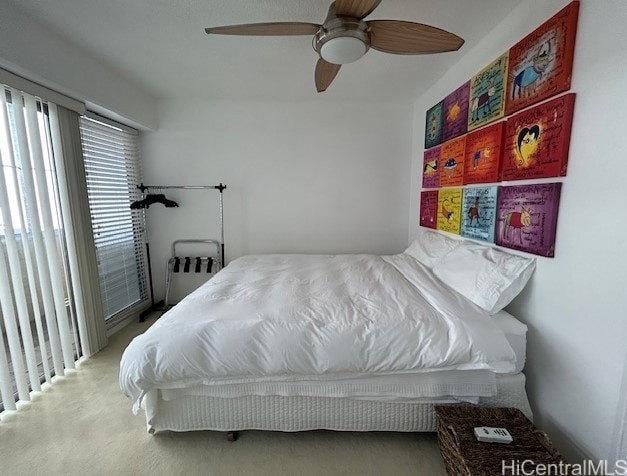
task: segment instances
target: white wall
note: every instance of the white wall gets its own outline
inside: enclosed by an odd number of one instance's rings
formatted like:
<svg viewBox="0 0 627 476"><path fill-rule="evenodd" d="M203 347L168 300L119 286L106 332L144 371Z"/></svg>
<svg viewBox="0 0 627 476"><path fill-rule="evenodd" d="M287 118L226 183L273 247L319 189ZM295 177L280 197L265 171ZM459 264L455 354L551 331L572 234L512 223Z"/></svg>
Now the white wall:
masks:
<svg viewBox="0 0 627 476"><path fill-rule="evenodd" d="M572 458L584 456L608 458L615 454L619 396L625 358L627 330L627 257L626 248L627 222L624 211L627 195L627 161L622 140L627 126L627 95L625 91L627 4L624 0L582 1L581 6L572 87L577 94L567 177L564 181L558 223L555 259L539 258L536 272L527 288L508 309L529 325L527 374L529 395L539 425L549 432L559 448ZM418 233L418 208L424 135L424 119L426 110L568 3L564 0L525 0L476 47L465 54L460 62L414 104L414 137L409 236L410 242Z"/></svg>
<svg viewBox="0 0 627 476"><path fill-rule="evenodd" d="M406 245L412 116L412 105L315 102L294 103L202 102L190 101L162 101L159 110L160 130L143 135L142 151L146 184L215 184L222 181L228 185L225 195L226 262L247 253L336 253L351 252L394 253L402 251ZM180 203L180 209L153 207L148 210L149 230L158 295L162 293L165 262L170 254L169 245L176 238L218 237L217 192L195 191L171 191L166 194Z"/></svg>
<svg viewBox="0 0 627 476"><path fill-rule="evenodd" d="M90 109L141 129L157 129L156 99L134 83L108 67L82 50L15 8L10 2L2 2L0 17L0 67L74 98L86 102Z"/></svg>

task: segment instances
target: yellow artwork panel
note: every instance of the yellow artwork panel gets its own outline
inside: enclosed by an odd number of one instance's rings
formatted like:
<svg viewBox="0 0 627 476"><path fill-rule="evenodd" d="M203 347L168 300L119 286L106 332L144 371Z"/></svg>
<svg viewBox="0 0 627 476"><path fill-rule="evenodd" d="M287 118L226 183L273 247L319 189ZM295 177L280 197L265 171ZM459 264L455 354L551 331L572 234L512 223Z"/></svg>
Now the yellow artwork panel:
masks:
<svg viewBox="0 0 627 476"><path fill-rule="evenodd" d="M461 222L462 198L462 188L452 188L450 189L443 189L439 190L438 199L437 229L440 230L456 234L460 234Z"/></svg>

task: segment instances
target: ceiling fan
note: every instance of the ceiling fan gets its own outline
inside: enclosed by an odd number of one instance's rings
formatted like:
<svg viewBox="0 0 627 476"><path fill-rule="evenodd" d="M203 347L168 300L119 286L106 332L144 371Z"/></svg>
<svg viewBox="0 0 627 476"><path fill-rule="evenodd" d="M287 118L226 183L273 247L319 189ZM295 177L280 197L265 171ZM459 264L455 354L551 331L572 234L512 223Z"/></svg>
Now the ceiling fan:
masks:
<svg viewBox="0 0 627 476"><path fill-rule="evenodd" d="M382 0L337 0L330 5L326 19L322 25L302 22L285 22L246 24L205 28L206 34L269 36L313 35L313 47L320 57L315 68L315 82L318 93L325 91L336 77L341 65L353 62L360 58L371 48L387 53L398 54L430 54L458 50L464 43L463 39L447 31L431 26L407 21L393 20L376 20L364 21L380 4Z"/></svg>

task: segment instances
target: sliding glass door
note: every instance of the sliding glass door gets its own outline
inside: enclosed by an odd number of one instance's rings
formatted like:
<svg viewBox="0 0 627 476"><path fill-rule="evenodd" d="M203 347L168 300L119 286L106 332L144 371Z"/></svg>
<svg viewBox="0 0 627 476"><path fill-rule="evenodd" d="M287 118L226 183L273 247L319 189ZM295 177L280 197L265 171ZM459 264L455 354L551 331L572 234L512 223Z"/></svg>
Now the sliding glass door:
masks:
<svg viewBox="0 0 627 476"><path fill-rule="evenodd" d="M64 228L60 205L54 149L47 104L28 94L0 85L0 350L0 410L14 410L16 399L29 400L30 391L41 390L41 382L50 382L54 375L64 376L66 369L72 369L81 352L76 324L74 299L71 289Z"/></svg>

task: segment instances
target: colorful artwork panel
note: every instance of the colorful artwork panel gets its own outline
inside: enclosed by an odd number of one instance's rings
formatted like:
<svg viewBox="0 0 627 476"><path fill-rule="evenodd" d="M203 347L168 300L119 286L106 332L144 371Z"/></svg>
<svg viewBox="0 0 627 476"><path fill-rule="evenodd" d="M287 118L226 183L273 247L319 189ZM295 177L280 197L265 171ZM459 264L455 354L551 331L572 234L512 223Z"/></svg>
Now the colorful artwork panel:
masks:
<svg viewBox="0 0 627 476"><path fill-rule="evenodd" d="M507 85L507 96L505 114L508 115L570 89L579 7L579 1L574 1L510 49Z"/></svg>
<svg viewBox="0 0 627 476"><path fill-rule="evenodd" d="M427 149L438 145L442 143L443 131L443 101L440 102L428 110L426 115L425 138L425 148Z"/></svg>
<svg viewBox="0 0 627 476"><path fill-rule="evenodd" d="M464 171L465 147L466 138L462 137L444 143L441 148L440 173L440 187L444 187L459 186L463 185Z"/></svg>
<svg viewBox="0 0 627 476"><path fill-rule="evenodd" d="M571 93L557 98L517 114L508 119L506 129L502 173L502 180L507 181L512 180L531 179L566 176L575 95Z"/></svg>
<svg viewBox="0 0 627 476"><path fill-rule="evenodd" d="M465 188L463 193L462 218L461 235L470 238L486 241L492 243L494 242L494 233L496 220L497 200L497 186L489 187Z"/></svg>
<svg viewBox="0 0 627 476"><path fill-rule="evenodd" d="M441 158L441 147L435 147L424 152L422 186L424 188L437 188L440 186L439 169Z"/></svg>
<svg viewBox="0 0 627 476"><path fill-rule="evenodd" d="M498 123L473 132L466 137L464 172L464 184L494 183L500 180L502 149L503 151L503 142L506 123L502 121Z"/></svg>
<svg viewBox="0 0 627 476"><path fill-rule="evenodd" d="M461 220L462 194L462 188L456 188L454 189L445 189L439 190L438 195L437 222L437 229L440 230L456 234L460 234Z"/></svg>
<svg viewBox="0 0 627 476"><path fill-rule="evenodd" d="M485 125L497 119L501 118L504 114L508 60L508 53L505 53L473 77L470 82L470 93L468 123L468 130L470 131Z"/></svg>
<svg viewBox="0 0 627 476"><path fill-rule="evenodd" d="M468 125L468 112L470 88L470 82L468 82L447 96L443 101L443 140L444 142L460 136L466 133Z"/></svg>
<svg viewBox="0 0 627 476"><path fill-rule="evenodd" d="M501 246L510 248L547 257L554 257L557 219L561 187L562 183L552 183L548 184L535 184L507 187L500 187L498 195L496 235L496 243Z"/></svg>
<svg viewBox="0 0 627 476"><path fill-rule="evenodd" d="M436 229L437 221L438 199L438 191L422 191L420 199L420 226Z"/></svg>

